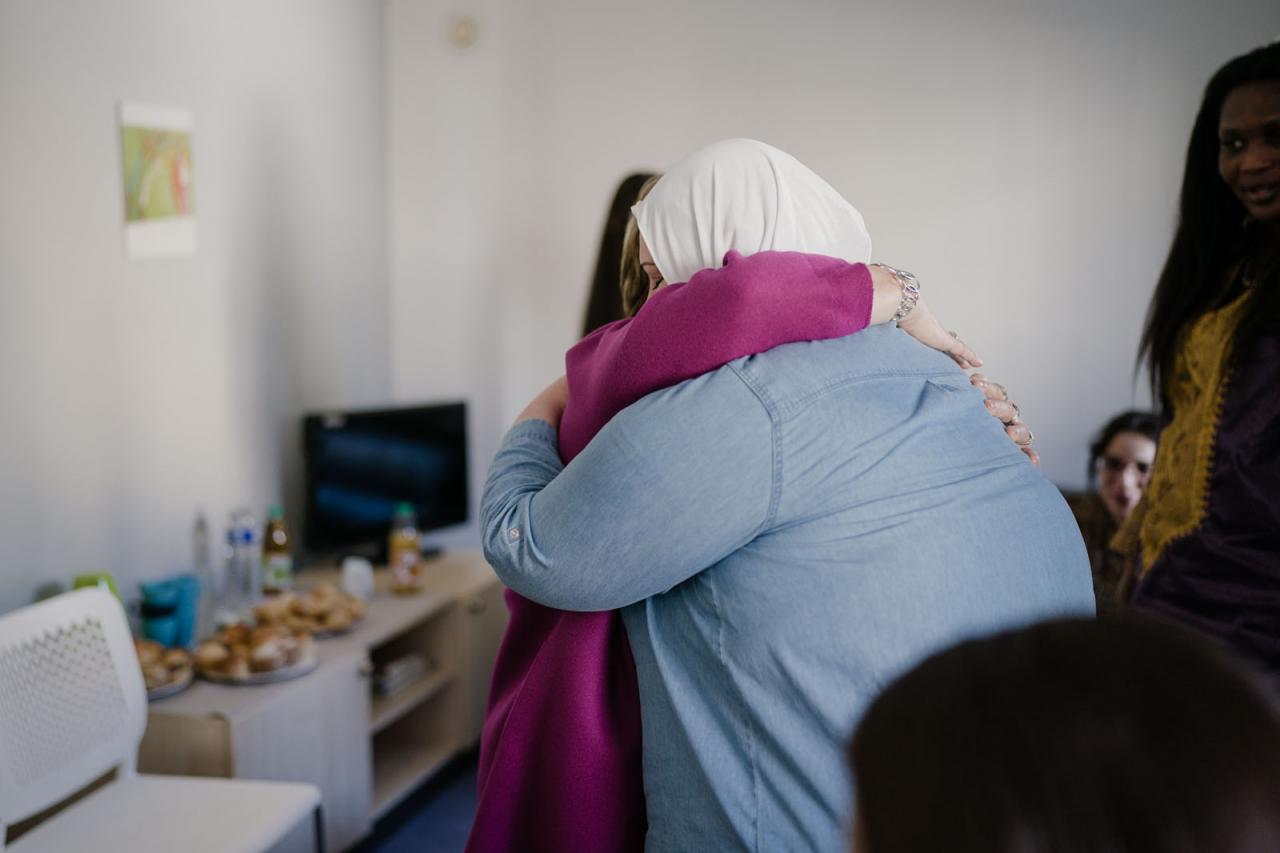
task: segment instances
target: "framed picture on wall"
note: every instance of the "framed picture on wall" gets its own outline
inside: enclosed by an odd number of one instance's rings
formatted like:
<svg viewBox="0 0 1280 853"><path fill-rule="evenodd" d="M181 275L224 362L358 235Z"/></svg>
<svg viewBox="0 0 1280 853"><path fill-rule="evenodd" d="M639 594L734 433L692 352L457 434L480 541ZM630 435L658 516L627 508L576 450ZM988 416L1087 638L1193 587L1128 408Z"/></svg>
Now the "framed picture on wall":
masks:
<svg viewBox="0 0 1280 853"><path fill-rule="evenodd" d="M124 199L124 230L126 253L129 258L186 257L194 255L196 244L194 208L194 175L192 167L192 116L189 110L122 101L118 111L120 134Z"/></svg>

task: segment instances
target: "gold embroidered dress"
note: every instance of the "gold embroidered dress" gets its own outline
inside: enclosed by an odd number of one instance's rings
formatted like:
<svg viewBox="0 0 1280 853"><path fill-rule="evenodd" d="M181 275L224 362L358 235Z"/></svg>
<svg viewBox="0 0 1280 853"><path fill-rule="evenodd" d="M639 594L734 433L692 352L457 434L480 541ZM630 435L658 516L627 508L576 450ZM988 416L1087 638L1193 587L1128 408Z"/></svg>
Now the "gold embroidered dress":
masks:
<svg viewBox="0 0 1280 853"><path fill-rule="evenodd" d="M1232 340L1248 301L1247 289L1226 305L1199 318L1184 337L1166 388L1172 418L1163 430L1152 479L1142 502L1117 535L1112 546L1139 559L1132 604L1171 617L1229 642L1274 673L1280 676L1280 330L1274 322L1245 350L1232 357Z"/></svg>

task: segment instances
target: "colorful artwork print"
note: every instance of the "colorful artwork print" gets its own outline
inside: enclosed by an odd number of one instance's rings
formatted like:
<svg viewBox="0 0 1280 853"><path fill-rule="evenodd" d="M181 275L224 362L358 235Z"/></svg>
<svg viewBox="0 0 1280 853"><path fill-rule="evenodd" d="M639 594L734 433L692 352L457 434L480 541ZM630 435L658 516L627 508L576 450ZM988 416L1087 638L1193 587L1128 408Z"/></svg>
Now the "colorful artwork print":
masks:
<svg viewBox="0 0 1280 853"><path fill-rule="evenodd" d="M132 102L121 102L119 106L119 130L124 206L124 232L126 253L129 258L169 258L194 256L196 245L194 208L193 121L191 113L184 109L157 106Z"/></svg>
<svg viewBox="0 0 1280 853"><path fill-rule="evenodd" d="M187 132L150 128L125 126L121 128L126 208L126 221L131 222L189 215L193 212L191 153L191 134Z"/></svg>

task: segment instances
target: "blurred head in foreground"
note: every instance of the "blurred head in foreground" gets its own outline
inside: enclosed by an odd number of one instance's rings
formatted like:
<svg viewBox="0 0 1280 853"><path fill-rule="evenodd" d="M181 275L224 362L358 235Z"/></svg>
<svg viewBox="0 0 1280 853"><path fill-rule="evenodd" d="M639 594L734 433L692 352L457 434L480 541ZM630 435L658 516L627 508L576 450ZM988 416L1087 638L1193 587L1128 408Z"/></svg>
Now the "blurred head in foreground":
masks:
<svg viewBox="0 0 1280 853"><path fill-rule="evenodd" d="M1248 853L1280 850L1280 714L1270 689L1241 669L1225 650L1183 630L1142 618L1056 621L966 643L933 656L890 685L864 716L849 750L858 790L854 848L861 853L1172 853L1179 850Z"/></svg>

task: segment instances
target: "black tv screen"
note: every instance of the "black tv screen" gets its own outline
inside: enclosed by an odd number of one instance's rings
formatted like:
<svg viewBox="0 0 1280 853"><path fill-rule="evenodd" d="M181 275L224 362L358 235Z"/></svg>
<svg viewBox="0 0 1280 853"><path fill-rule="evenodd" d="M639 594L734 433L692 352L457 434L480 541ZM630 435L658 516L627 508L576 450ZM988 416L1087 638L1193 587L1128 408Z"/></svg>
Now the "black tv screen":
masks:
<svg viewBox="0 0 1280 853"><path fill-rule="evenodd" d="M304 543L311 554L346 552L383 556L397 503L408 501L416 508L418 530L427 531L466 522L469 506L466 406L460 402L371 411L330 412L307 415L303 421L307 513Z"/></svg>

